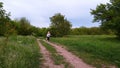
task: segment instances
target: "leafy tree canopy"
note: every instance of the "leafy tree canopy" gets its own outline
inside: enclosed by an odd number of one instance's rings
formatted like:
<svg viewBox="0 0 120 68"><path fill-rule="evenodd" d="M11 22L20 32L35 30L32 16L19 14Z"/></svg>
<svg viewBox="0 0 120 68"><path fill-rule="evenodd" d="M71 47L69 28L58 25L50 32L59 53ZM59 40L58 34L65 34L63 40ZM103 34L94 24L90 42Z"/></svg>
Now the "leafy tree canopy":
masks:
<svg viewBox="0 0 120 68"><path fill-rule="evenodd" d="M54 15L55 16L50 17L51 25L50 24L51 34L54 36L62 36L67 35L70 31L72 25L71 24L66 18L65 20L65 16L60 14L61 13L58 13Z"/></svg>
<svg viewBox="0 0 120 68"><path fill-rule="evenodd" d="M101 27L105 29L110 29L114 31L115 31L117 36L120 37L120 0L110 0L110 3L102 4L98 5L94 11L92 8L91 13L94 17L93 22L101 22Z"/></svg>
<svg viewBox="0 0 120 68"><path fill-rule="evenodd" d="M10 17L10 13L6 13L6 12L3 8L3 4L4 3L0 2L0 35L4 35L4 34L9 32L7 31L11 28L9 28L11 19L10 19L9 15Z"/></svg>

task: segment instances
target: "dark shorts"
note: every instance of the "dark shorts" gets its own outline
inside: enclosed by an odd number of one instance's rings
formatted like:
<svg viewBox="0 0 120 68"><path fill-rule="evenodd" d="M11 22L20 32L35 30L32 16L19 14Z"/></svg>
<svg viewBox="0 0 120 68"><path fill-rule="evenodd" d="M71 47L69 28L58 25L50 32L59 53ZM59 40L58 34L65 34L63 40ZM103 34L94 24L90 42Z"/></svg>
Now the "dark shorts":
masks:
<svg viewBox="0 0 120 68"><path fill-rule="evenodd" d="M50 39L50 37L47 37L48 42Z"/></svg>

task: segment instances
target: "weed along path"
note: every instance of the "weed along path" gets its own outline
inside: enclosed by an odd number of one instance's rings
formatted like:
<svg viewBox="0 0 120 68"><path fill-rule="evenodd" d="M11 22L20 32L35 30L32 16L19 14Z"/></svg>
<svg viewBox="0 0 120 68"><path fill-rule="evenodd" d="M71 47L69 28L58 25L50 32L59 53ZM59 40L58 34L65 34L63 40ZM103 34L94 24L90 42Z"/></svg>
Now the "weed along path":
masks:
<svg viewBox="0 0 120 68"><path fill-rule="evenodd" d="M40 43L39 39L37 39L38 44L40 48L40 52L42 53L44 61L43 64L42 68L64 68L63 65L55 65L52 59L49 51ZM40 67L41 67L41 66L40 65Z"/></svg>
<svg viewBox="0 0 120 68"><path fill-rule="evenodd" d="M44 41L52 46L56 49L58 53L64 57L66 61L70 63L73 67L74 68L96 68L94 67L93 67L83 62L82 59L81 59L74 55L70 52L69 52L65 49L60 46L57 46L57 44L52 43L44 40Z"/></svg>

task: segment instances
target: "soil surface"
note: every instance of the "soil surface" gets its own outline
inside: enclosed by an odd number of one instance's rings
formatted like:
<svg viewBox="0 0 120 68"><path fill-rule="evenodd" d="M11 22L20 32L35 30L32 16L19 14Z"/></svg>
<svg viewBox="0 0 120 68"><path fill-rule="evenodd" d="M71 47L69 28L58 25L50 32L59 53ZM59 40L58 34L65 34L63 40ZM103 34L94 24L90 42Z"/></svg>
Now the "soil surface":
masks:
<svg viewBox="0 0 120 68"><path fill-rule="evenodd" d="M66 61L70 63L73 67L74 68L96 68L94 67L93 67L89 65L82 61L83 60L79 58L70 52L66 50L66 49L61 46L58 46L57 44L49 42L45 40L44 41L52 46L57 50L58 54L62 55L65 59Z"/></svg>
<svg viewBox="0 0 120 68"><path fill-rule="evenodd" d="M40 43L39 39L37 39L38 44L40 48L40 52L42 53L44 61L43 60L43 65L39 67L42 68L40 67L45 68L64 68L64 66L62 65L55 65L51 57L51 55L49 51Z"/></svg>

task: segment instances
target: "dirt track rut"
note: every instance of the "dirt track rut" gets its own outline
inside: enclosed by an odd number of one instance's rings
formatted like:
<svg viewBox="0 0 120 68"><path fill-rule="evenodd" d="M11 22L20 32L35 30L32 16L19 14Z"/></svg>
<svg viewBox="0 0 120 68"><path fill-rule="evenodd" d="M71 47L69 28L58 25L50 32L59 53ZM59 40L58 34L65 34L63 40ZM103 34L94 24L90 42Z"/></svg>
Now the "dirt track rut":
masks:
<svg viewBox="0 0 120 68"><path fill-rule="evenodd" d="M51 56L48 50L40 43L39 39L37 39L38 44L40 48L40 52L42 53L44 61L42 66L39 67L42 68L40 67L44 68L64 68L64 66L62 65L55 65L52 59L51 60Z"/></svg>
<svg viewBox="0 0 120 68"><path fill-rule="evenodd" d="M75 68L96 68L94 67L93 67L83 62L82 59L81 59L74 55L70 52L69 52L65 49L60 46L58 46L58 45L44 40L45 42L51 45L56 49L59 54L63 56L66 60L68 62Z"/></svg>

